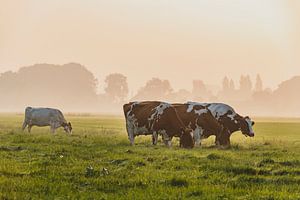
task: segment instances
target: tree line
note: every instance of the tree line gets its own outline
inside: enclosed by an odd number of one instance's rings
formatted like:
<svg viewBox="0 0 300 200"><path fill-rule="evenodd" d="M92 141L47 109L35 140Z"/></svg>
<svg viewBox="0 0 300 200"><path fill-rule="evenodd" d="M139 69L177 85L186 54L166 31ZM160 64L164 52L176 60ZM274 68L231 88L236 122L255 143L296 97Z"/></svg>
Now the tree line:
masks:
<svg viewBox="0 0 300 200"><path fill-rule="evenodd" d="M121 105L125 102L131 101L156 100L175 102L197 101L202 102L224 102L232 105L239 111L255 115L261 115L268 116L273 115L280 116L284 115L289 116L299 116L300 112L298 108L300 104L300 96L298 92L300 88L300 76L296 76L279 84L277 89L273 90L264 87L262 79L259 74L253 82L248 74L240 77L238 88L235 84L234 80L226 76L222 81L221 87L218 91L214 91L201 80L194 80L191 82L192 88L191 90L184 89L174 90L168 80L164 80L156 77L149 80L134 94L130 97L127 79L125 75L118 73L109 74L104 81L104 92L100 93L97 92L98 81L91 72L81 65L76 63L71 63L63 65L39 64L22 68L16 72L8 71L0 75L0 92L2 96L0 99L0 111L19 111L28 105L33 106L49 106L62 108L69 111L78 112L90 112L121 113Z"/></svg>

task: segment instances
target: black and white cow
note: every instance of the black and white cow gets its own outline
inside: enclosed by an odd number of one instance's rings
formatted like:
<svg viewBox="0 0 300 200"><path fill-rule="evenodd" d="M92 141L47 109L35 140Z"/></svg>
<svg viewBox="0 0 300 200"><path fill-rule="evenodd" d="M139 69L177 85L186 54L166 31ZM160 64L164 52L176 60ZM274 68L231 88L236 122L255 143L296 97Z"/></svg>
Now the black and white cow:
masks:
<svg viewBox="0 0 300 200"><path fill-rule="evenodd" d="M226 104L222 103L204 103L192 102L188 102L189 105L200 105L204 106L210 110L213 115L224 128L228 129L228 135L222 135L224 136L219 138L225 141L226 139L229 146L230 142L230 136L233 132L240 131L246 136L254 137L254 133L253 129L254 121L251 120L249 116L244 117L235 112L235 110L230 106ZM210 132L206 130L205 130L203 134L203 137L208 137L214 134ZM220 143L220 141L217 141L217 137L216 139L216 143Z"/></svg>
<svg viewBox="0 0 300 200"><path fill-rule="evenodd" d="M60 110L51 108L37 108L27 107L25 110L25 117L24 122L22 127L23 131L28 125L28 132L32 132L31 131L32 126L44 127L45 126L50 126L52 134L53 133L55 133L55 130L60 127L63 127L66 132L70 134L72 133L72 127L71 123L66 121L64 117L64 116Z"/></svg>

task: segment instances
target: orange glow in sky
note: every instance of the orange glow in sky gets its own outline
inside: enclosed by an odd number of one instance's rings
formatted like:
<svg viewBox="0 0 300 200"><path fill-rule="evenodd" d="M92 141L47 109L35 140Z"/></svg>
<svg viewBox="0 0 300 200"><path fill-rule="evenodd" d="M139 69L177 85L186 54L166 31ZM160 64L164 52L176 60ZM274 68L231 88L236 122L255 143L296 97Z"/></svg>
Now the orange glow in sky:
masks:
<svg viewBox="0 0 300 200"><path fill-rule="evenodd" d="M168 79L175 88L191 88L192 79L201 79L209 84L220 85L222 78L226 75L238 81L240 74L248 74L255 78L256 73L260 73L266 85L273 88L282 81L300 73L300 1L292 0L230 0L226 1L216 0L190 0L186 1L174 0L163 0L159 1L147 0L91 0L87 1L81 0L32 0L23 1L0 0L0 73L9 70L16 70L20 67L40 63L62 64L72 62L77 62L86 66L101 81L111 72L120 72L128 77L129 87L135 90L141 86L150 78L157 77Z"/></svg>

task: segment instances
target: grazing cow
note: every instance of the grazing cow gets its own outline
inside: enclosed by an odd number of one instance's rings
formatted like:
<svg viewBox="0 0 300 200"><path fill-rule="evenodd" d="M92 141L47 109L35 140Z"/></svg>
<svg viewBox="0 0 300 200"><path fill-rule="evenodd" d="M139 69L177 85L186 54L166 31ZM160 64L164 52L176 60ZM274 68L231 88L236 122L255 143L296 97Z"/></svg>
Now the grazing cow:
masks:
<svg viewBox="0 0 300 200"><path fill-rule="evenodd" d="M57 109L47 108L37 108L27 107L25 110L25 117L24 122L22 128L23 132L27 125L28 127L28 132L32 132L31 131L32 126L44 127L45 126L50 126L52 134L53 133L55 133L55 130L60 127L63 127L66 132L70 134L72 133L72 127L71 123L66 121L61 111Z"/></svg>
<svg viewBox="0 0 300 200"><path fill-rule="evenodd" d="M234 132L239 131L239 130L246 136L254 137L254 133L253 129L254 121L251 120L249 116L243 117L235 112L233 108L226 104L220 103L205 103L189 102L187 103L195 106L199 105L204 106L210 110L213 115L224 128L228 129L229 133L228 135L223 135L223 140L227 140L230 145L230 135ZM213 134L212 132L204 130L204 136L209 136ZM216 143L220 143L220 142L217 137L216 139Z"/></svg>
<svg viewBox="0 0 300 200"><path fill-rule="evenodd" d="M183 122L185 126L192 129L194 133L194 137L196 145L200 145L201 143L201 139L203 139L207 138L205 134L204 136L204 131L212 133L217 137L219 142L220 140L220 145L227 145L227 141L223 141L222 135L227 134L229 133L225 133L229 130L223 128L223 127L214 117L210 111L205 106L186 103L187 104L172 104L176 110L180 118Z"/></svg>
<svg viewBox="0 0 300 200"><path fill-rule="evenodd" d="M179 118L175 109L172 105L164 102L154 101L147 101L143 102L133 102L123 105L124 114L126 119L126 126L129 140L132 145L134 144L134 140L135 136L142 135L152 135L152 140L153 144L157 144L157 134L163 134L164 143L169 146L171 146L171 141L173 137L180 137L180 146L186 148L193 148L194 144L193 134L191 129L187 129Z"/></svg>

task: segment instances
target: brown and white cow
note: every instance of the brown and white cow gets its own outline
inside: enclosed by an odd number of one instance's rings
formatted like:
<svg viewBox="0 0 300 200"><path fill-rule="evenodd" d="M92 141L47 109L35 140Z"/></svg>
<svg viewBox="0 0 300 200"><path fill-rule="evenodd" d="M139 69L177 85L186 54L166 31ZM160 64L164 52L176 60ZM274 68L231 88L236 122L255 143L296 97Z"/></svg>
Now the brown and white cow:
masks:
<svg viewBox="0 0 300 200"><path fill-rule="evenodd" d="M211 111L211 112L221 125L229 131L222 135L221 136L222 140L221 142L219 138L216 138L216 143L227 141L228 144L230 144L230 137L233 132L240 131L246 136L254 137L254 133L253 129L254 121L251 120L249 116L243 117L237 113L235 111L232 107L226 104L220 103L204 103L192 102L188 102L188 104L196 106L200 106L198 105L204 106ZM208 137L214 133L210 131L205 130L203 134L206 137Z"/></svg>
<svg viewBox="0 0 300 200"><path fill-rule="evenodd" d="M222 136L228 134L221 124L216 120L210 111L205 106L186 103L184 104L172 104L176 110L180 118L183 122L185 126L192 129L194 133L194 137L196 145L200 145L201 144L201 140L207 138L205 134L204 136L204 131L207 132L213 133L218 139L220 145L227 145L226 141L224 142L222 138Z"/></svg>
<svg viewBox="0 0 300 200"><path fill-rule="evenodd" d="M124 114L126 119L126 126L129 140L132 145L134 144L134 140L135 136L142 135L152 135L153 144L157 144L157 135L159 134L163 135L165 145L171 146L171 141L173 137L180 137L180 146L186 148L193 148L194 144L193 134L191 129L187 129L183 123L178 116L176 110L171 104L163 102L155 101L146 101L142 102L133 102L123 105Z"/></svg>

